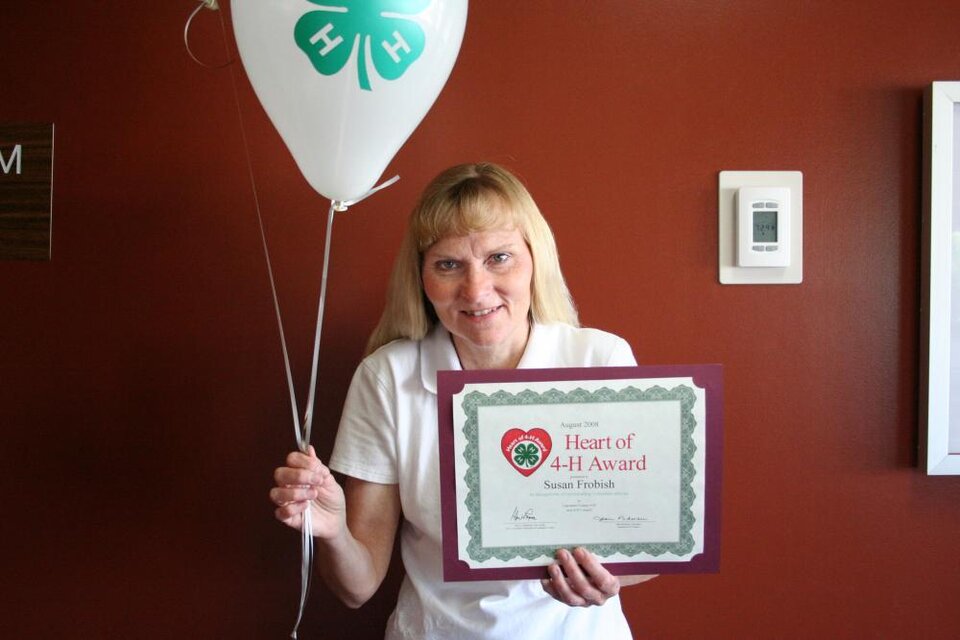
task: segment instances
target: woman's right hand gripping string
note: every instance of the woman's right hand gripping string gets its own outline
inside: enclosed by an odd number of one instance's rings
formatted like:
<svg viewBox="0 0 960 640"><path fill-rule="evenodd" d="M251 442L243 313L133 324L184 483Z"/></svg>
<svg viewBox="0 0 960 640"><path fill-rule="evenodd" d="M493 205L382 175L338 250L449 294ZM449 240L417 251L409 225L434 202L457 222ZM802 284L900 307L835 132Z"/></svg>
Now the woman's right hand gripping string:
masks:
<svg viewBox="0 0 960 640"><path fill-rule="evenodd" d="M311 512L311 532L313 536L325 539L332 539L343 533L346 526L344 492L329 470L317 457L313 446L309 446L306 453L297 451L289 454L286 459L286 466L277 468L274 473L275 487L270 490L270 498L277 507L275 511L276 518L285 524L298 530L302 529L305 511L309 508Z"/></svg>

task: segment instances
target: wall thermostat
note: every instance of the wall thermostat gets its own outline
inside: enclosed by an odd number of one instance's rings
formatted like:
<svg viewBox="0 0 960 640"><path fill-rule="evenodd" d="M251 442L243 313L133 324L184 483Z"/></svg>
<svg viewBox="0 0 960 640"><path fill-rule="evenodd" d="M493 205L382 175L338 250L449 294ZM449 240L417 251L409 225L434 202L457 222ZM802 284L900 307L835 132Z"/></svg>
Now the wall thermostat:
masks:
<svg viewBox="0 0 960 640"><path fill-rule="evenodd" d="M790 229L790 189L786 187L740 187L737 192L737 267L790 267L791 246Z"/></svg>

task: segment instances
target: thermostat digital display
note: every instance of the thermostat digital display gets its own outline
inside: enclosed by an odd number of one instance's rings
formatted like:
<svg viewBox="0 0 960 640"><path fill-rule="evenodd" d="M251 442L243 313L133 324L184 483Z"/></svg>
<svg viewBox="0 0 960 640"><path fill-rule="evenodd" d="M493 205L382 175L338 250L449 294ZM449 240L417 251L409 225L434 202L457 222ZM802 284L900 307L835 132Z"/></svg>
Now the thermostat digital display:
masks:
<svg viewBox="0 0 960 640"><path fill-rule="evenodd" d="M785 187L741 187L737 194L737 265L741 267L787 267L790 263L790 189Z"/></svg>
<svg viewBox="0 0 960 640"><path fill-rule="evenodd" d="M778 238L777 229L777 210L765 210L763 211L753 211L753 243L776 243Z"/></svg>

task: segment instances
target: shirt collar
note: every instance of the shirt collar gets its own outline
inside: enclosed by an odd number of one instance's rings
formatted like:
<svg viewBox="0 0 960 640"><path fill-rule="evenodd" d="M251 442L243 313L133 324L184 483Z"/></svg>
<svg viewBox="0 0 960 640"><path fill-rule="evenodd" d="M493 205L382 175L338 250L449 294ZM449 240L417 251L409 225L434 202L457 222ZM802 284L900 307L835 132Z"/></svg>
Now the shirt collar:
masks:
<svg viewBox="0 0 960 640"><path fill-rule="evenodd" d="M420 343L420 367L423 386L429 393L437 394L437 370L462 370L461 365L449 333L439 322L436 325Z"/></svg>
<svg viewBox="0 0 960 640"><path fill-rule="evenodd" d="M437 394L437 372L441 370L463 370L449 333L442 325L438 323L421 342L420 357L421 380L424 388L430 393ZM543 368L549 366L549 345L545 345L546 337L541 326L533 322L526 347L517 368Z"/></svg>

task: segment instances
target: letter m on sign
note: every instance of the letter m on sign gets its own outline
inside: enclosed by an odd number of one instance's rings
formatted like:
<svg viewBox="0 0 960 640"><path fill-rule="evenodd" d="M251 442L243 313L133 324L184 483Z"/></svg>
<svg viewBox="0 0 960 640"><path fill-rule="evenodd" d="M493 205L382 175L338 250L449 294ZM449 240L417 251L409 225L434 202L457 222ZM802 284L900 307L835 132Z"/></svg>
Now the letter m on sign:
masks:
<svg viewBox="0 0 960 640"><path fill-rule="evenodd" d="M21 158L22 154L22 145L16 144L8 160L4 158L3 150L0 148L0 169L5 174L9 174L11 169L15 168L15 173L19 176L22 172L22 162Z"/></svg>

